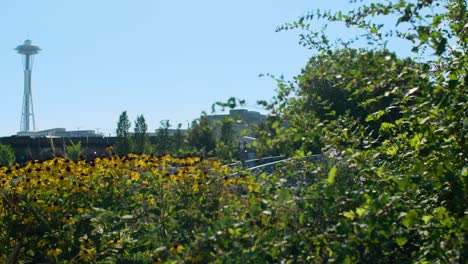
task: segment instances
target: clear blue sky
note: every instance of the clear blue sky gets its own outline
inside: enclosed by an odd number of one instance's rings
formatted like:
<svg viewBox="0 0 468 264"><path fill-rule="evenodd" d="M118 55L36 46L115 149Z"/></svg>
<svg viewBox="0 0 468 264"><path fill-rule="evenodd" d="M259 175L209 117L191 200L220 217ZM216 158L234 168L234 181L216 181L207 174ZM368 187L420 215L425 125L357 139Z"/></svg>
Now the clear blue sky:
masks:
<svg viewBox="0 0 468 264"><path fill-rule="evenodd" d="M287 79L298 74L311 55L310 51L298 45L298 31L275 33L275 27L283 23L294 21L297 17L317 8L333 9L344 5L349 1L265 0L242 0L230 1L208 0L193 1L123 0L23 0L0 1L0 121L0 137L14 134L19 130L23 89L23 76L21 56L15 53L14 48L28 38L42 48L41 54L36 55L32 78L32 90L34 103L36 126L39 130L60 127L70 130L97 129L105 134L114 133L119 114L126 109L133 124L137 114L144 114L151 132L158 128L160 120L169 119L174 126L178 123L186 124L200 115L201 111L209 112L214 102L227 99L232 96L246 99L248 104L254 107L256 100L272 98L276 85L270 78L258 78L259 73L283 74ZM338 35L350 32L343 29L334 31Z"/></svg>

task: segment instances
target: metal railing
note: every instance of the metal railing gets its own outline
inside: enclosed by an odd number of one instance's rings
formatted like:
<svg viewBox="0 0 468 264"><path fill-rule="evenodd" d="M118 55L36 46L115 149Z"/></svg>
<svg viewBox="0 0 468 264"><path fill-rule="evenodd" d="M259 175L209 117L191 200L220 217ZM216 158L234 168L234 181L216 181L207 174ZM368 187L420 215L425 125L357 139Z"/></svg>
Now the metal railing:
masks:
<svg viewBox="0 0 468 264"><path fill-rule="evenodd" d="M258 159L250 160L243 162L243 163L239 161L229 164L223 165L226 166L232 166L233 167L237 165L241 165L244 169L238 172L233 173L228 176L235 176L242 172L242 171L255 172L264 172L273 173L273 172L278 164L281 164L289 161L296 160L295 158L285 158L282 156L274 156L272 157L267 157L262 159ZM322 159L323 158L323 154L315 154L313 155L304 157L301 159L306 159L312 161L318 161ZM268 160L275 159L278 158L282 158L282 159L254 166L249 167L248 165L253 163L250 161L263 161Z"/></svg>

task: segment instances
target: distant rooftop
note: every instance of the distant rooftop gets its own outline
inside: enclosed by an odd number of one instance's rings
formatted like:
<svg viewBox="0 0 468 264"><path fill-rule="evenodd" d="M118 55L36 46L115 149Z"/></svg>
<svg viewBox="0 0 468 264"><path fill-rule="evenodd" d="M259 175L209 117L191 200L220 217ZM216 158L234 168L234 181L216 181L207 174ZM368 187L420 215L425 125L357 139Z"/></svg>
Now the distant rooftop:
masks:
<svg viewBox="0 0 468 264"><path fill-rule="evenodd" d="M96 134L95 130L80 130L68 131L67 132L65 128L54 128L50 129L38 131L32 132L33 131L27 132L19 132L18 131L17 136L41 137L65 137L63 138L72 137L99 137L103 136L100 134Z"/></svg>

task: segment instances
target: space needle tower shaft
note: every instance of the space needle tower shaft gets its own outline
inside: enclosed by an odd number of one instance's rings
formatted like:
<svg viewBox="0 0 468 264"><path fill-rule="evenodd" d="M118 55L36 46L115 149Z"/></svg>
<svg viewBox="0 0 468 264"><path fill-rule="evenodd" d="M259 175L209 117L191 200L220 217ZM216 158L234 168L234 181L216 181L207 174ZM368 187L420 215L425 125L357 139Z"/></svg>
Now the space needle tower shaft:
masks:
<svg viewBox="0 0 468 264"><path fill-rule="evenodd" d="M32 122L32 131L36 131L35 125L34 112L32 95L31 84L31 78L33 62L35 54L39 53L40 49L38 46L33 46L31 40L25 40L24 44L17 47L16 50L18 53L24 55L23 61L24 71L24 90L22 108L21 122L20 127L20 132L31 132L31 120Z"/></svg>

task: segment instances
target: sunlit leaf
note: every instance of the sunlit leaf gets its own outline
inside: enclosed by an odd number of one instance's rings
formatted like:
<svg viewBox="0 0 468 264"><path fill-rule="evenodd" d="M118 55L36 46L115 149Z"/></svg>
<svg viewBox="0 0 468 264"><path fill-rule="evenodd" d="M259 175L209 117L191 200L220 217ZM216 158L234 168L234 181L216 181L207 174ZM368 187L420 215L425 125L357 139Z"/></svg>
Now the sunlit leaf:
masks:
<svg viewBox="0 0 468 264"><path fill-rule="evenodd" d="M361 217L366 213L368 212L368 206L366 205L361 207L360 207L356 209L356 212L359 217Z"/></svg>
<svg viewBox="0 0 468 264"><path fill-rule="evenodd" d="M344 212L343 215L344 216L349 219L352 220L354 220L355 216L354 210L353 212L352 210L350 211Z"/></svg>
<svg viewBox="0 0 468 264"><path fill-rule="evenodd" d="M406 228L410 228L412 226L416 223L418 219L418 215L416 211L412 209L411 209L404 215L402 219L402 223Z"/></svg>
<svg viewBox="0 0 468 264"><path fill-rule="evenodd" d="M426 215L422 217L422 219L425 223L426 224L434 217L430 215Z"/></svg>
<svg viewBox="0 0 468 264"><path fill-rule="evenodd" d="M328 174L327 183L332 184L334 183L336 174L337 173L337 169L335 165L334 167L331 168Z"/></svg>
<svg viewBox="0 0 468 264"><path fill-rule="evenodd" d="M401 247L407 243L408 239L405 237L399 237L397 238L396 239L396 243Z"/></svg>

